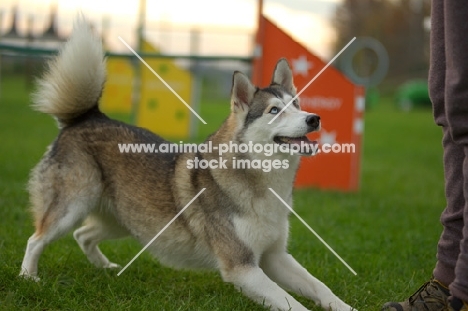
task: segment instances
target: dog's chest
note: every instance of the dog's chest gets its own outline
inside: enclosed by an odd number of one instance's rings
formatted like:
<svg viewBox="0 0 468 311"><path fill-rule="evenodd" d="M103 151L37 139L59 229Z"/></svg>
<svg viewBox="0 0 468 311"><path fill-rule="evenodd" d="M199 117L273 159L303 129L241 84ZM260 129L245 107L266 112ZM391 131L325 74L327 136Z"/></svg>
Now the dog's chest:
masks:
<svg viewBox="0 0 468 311"><path fill-rule="evenodd" d="M273 196L260 199L252 199L252 203L249 210L240 216L236 216L233 220L236 233L243 242L257 254L260 254L276 244L286 242L288 233L288 210L277 198Z"/></svg>

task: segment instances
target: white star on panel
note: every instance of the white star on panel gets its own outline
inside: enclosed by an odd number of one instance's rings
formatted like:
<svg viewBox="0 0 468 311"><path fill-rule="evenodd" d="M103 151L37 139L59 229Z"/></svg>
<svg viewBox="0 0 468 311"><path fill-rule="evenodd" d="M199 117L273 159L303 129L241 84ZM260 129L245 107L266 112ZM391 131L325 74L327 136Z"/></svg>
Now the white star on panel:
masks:
<svg viewBox="0 0 468 311"><path fill-rule="evenodd" d="M328 132L322 129L321 132L320 141L321 145L327 144L332 145L335 143L336 143L336 131L332 131Z"/></svg>
<svg viewBox="0 0 468 311"><path fill-rule="evenodd" d="M302 54L299 58L295 59L292 60L293 70L294 75L296 75L300 74L306 77L308 76L308 70L312 68L313 67L313 63L308 61L306 56Z"/></svg>

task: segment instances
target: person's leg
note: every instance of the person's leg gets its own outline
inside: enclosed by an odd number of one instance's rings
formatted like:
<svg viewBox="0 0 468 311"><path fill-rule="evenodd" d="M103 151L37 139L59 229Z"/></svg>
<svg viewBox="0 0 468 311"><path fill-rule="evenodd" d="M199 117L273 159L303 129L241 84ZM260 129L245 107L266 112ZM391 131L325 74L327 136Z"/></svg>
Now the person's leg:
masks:
<svg viewBox="0 0 468 311"><path fill-rule="evenodd" d="M434 311L447 310L448 300L450 293L448 287L455 280L455 268L460 250L460 242L462 238L463 216L463 209L465 202L463 194L463 180L462 171L464 164L465 155L463 150L463 146L455 143L447 126L442 124L447 122L440 115L436 115L436 120L443 128L444 165L445 185L445 190L447 205L440 218L444 228L438 243L437 252L437 263L433 273L434 279L426 283L407 300L402 302L391 302L384 305L383 310L392 311L414 311L425 310ZM434 111L436 114L436 103L434 100Z"/></svg>
<svg viewBox="0 0 468 311"><path fill-rule="evenodd" d="M466 21L468 14L468 2L464 1L444 1L445 20L446 64L445 103L447 119L450 133L454 142L464 149L464 162L462 168L464 179L463 190L464 188L464 197L468 200L468 60L467 56L468 46L468 24ZM453 227L453 248L448 255L451 256L457 255L453 282L451 282L449 287L452 295L464 301L468 301L468 205L460 203L450 216ZM454 249L458 246L458 252ZM457 238L459 242L457 246Z"/></svg>
<svg viewBox="0 0 468 311"><path fill-rule="evenodd" d="M468 145L464 145L465 156L463 165L464 185L465 204L463 214L464 221L462 231L462 238L459 247L460 252L457 258L455 269L455 278L449 287L452 295L450 303L453 310L458 311L468 311Z"/></svg>
<svg viewBox="0 0 468 311"><path fill-rule="evenodd" d="M460 242L462 238L463 216L463 209L465 202L463 191L463 180L462 171L465 155L463 150L463 146L454 143L449 128L445 126L443 130L444 164L445 186L445 192L447 205L440 218L443 227L443 231L439 240L437 248L437 262L433 274L436 279L446 286L449 286L455 278L455 269L456 263L460 249Z"/></svg>
<svg viewBox="0 0 468 311"><path fill-rule="evenodd" d="M435 278L421 286L416 292L405 301L401 302L390 302L385 304L382 310L391 311L443 310L447 308L449 294L448 285L454 280L454 270L457 253L453 254L454 250L453 239L458 224L453 225L453 212L459 202L464 203L463 192L463 183L459 177L464 156L463 149L454 143L449 132L445 108L445 77L446 71L444 17L444 0L432 0L431 27L429 86L430 95L432 103L435 123L443 128L444 166L446 185L447 206L441 217L441 221L444 225L445 229L439 241Z"/></svg>

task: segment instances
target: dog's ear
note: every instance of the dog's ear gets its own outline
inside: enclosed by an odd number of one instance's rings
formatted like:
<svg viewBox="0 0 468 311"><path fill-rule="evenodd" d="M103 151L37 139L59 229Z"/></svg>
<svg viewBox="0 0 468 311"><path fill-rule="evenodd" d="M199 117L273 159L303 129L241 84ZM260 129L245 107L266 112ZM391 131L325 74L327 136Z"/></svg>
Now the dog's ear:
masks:
<svg viewBox="0 0 468 311"><path fill-rule="evenodd" d="M249 78L239 71L235 71L233 77L233 81L231 93L231 110L234 112L247 110L253 98L256 91L256 87L250 82Z"/></svg>
<svg viewBox="0 0 468 311"><path fill-rule="evenodd" d="M286 58L281 58L277 63L274 71L272 79L271 84L278 84L282 86L292 95L296 95L296 89L293 82L293 74L290 66Z"/></svg>

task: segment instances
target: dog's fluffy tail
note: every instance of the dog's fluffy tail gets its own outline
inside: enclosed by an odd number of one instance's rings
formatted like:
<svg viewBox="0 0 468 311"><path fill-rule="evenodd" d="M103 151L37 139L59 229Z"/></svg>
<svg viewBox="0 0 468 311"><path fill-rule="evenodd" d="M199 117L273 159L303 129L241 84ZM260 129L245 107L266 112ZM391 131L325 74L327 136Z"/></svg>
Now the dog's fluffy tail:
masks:
<svg viewBox="0 0 468 311"><path fill-rule="evenodd" d="M75 21L72 34L57 56L49 64L48 69L44 76L38 81L38 88L33 97L33 108L38 111L52 115L57 118L60 128L69 125L78 117L97 105L101 95L106 76L106 70L101 39L93 34L90 24L86 21L84 17L80 17Z"/></svg>

